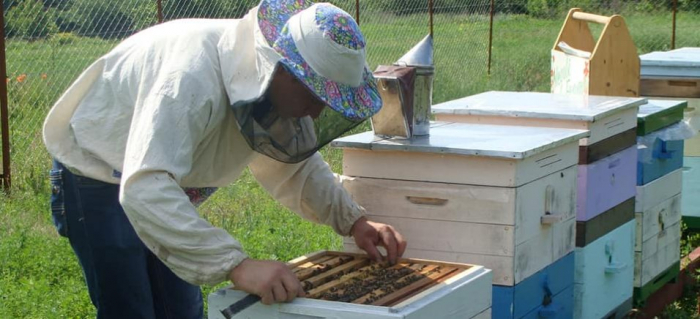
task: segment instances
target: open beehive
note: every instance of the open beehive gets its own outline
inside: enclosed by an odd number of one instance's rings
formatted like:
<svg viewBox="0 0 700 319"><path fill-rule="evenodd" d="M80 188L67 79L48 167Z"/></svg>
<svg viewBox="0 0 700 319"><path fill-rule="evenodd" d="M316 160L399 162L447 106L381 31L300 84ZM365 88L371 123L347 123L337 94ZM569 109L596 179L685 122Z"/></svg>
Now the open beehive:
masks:
<svg viewBox="0 0 700 319"><path fill-rule="evenodd" d="M303 259L293 269L307 294L307 298L382 306L392 306L415 295L428 288L468 270L472 266L466 265L439 263L406 259L392 266L387 263L378 263L370 261L367 256L354 254L330 252Z"/></svg>
<svg viewBox="0 0 700 319"><path fill-rule="evenodd" d="M294 259L289 262L289 266L299 279L307 295L305 298L298 298L290 303L267 306L258 303L239 313L235 318L361 318L422 318L431 313L442 313L451 318L490 318L491 290L491 272L481 266L414 259L400 259L394 266L384 262L378 263L370 260L367 255L342 252L323 251ZM209 318L219 318L220 310L246 296L244 292L229 288L225 288L209 296Z"/></svg>

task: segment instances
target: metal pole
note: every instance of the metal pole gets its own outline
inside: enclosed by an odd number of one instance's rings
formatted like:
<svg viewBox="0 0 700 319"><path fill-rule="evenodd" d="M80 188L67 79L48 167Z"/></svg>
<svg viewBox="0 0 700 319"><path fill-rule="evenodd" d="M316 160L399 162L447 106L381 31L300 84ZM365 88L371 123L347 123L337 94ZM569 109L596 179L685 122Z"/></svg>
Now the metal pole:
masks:
<svg viewBox="0 0 700 319"><path fill-rule="evenodd" d="M490 5L490 20L489 31L488 56L487 75L491 74L492 53L493 25L495 10L495 5L494 0L491 0Z"/></svg>
<svg viewBox="0 0 700 319"><path fill-rule="evenodd" d="M677 5L677 0L674 0L673 3L672 23L672 32L671 45L671 49L675 49L676 35L676 25Z"/></svg>
<svg viewBox="0 0 700 319"><path fill-rule="evenodd" d="M163 22L164 18L163 19L162 1L163 0L157 0L157 16L158 22L159 24Z"/></svg>
<svg viewBox="0 0 700 319"><path fill-rule="evenodd" d="M0 10L0 36L2 36L2 40L0 43L0 75L2 76L2 80L0 84L0 121L2 140L2 168L1 183L5 191L9 192L11 185L10 151L9 128L9 122L7 80L6 58L5 51L5 35L4 12L4 6Z"/></svg>
<svg viewBox="0 0 700 319"><path fill-rule="evenodd" d="M430 36L433 37L433 23L434 5L433 0L429 0L429 22L430 32Z"/></svg>
<svg viewBox="0 0 700 319"><path fill-rule="evenodd" d="M355 15L355 20L359 27L360 23L360 5L359 0L356 0L355 3L355 10L356 8Z"/></svg>

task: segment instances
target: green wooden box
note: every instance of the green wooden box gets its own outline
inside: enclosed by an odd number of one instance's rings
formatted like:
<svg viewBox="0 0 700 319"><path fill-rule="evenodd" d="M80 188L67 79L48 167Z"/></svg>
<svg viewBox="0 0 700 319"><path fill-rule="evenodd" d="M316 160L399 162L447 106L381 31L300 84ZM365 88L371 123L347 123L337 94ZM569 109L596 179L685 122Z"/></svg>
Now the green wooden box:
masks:
<svg viewBox="0 0 700 319"><path fill-rule="evenodd" d="M648 103L640 106L638 115L637 136L643 136L659 130L679 122L683 119L684 114L683 113L687 105L687 101L661 100L648 100Z"/></svg>

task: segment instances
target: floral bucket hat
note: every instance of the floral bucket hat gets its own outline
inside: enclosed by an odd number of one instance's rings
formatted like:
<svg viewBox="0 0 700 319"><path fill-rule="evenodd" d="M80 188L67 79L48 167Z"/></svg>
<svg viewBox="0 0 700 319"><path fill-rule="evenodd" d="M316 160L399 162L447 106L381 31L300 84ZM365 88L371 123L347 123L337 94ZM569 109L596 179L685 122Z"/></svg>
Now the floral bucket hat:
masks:
<svg viewBox="0 0 700 319"><path fill-rule="evenodd" d="M284 67L330 108L352 121L361 121L370 117L379 111L382 104L375 79L366 64L365 41L356 22L347 12L328 3L315 3L304 0L263 0L258 7L257 19L259 27L269 44L282 58L280 62Z"/></svg>
<svg viewBox="0 0 700 319"><path fill-rule="evenodd" d="M377 89L377 83L366 63L365 56L365 41L357 24L348 13L330 4L324 3L315 4L305 0L262 0L257 9L257 26L263 38L261 42L277 55L275 59L276 67L283 67L314 95L326 105L318 117L286 118L275 112L266 94L253 103L233 103L232 108L242 134L251 148L257 152L284 163L296 163L308 158L321 148L358 125L379 111L383 103Z"/></svg>

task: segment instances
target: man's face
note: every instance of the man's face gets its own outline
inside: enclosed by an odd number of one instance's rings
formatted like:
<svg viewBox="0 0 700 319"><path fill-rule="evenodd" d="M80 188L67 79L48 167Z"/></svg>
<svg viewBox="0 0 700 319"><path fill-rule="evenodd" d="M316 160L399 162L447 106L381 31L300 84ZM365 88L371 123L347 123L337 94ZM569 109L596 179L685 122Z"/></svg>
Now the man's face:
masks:
<svg viewBox="0 0 700 319"><path fill-rule="evenodd" d="M273 77L269 88L270 92L270 100L275 111L283 118L300 118L308 116L314 119L318 117L325 106L324 102L314 96L309 90L283 67L279 67Z"/></svg>

